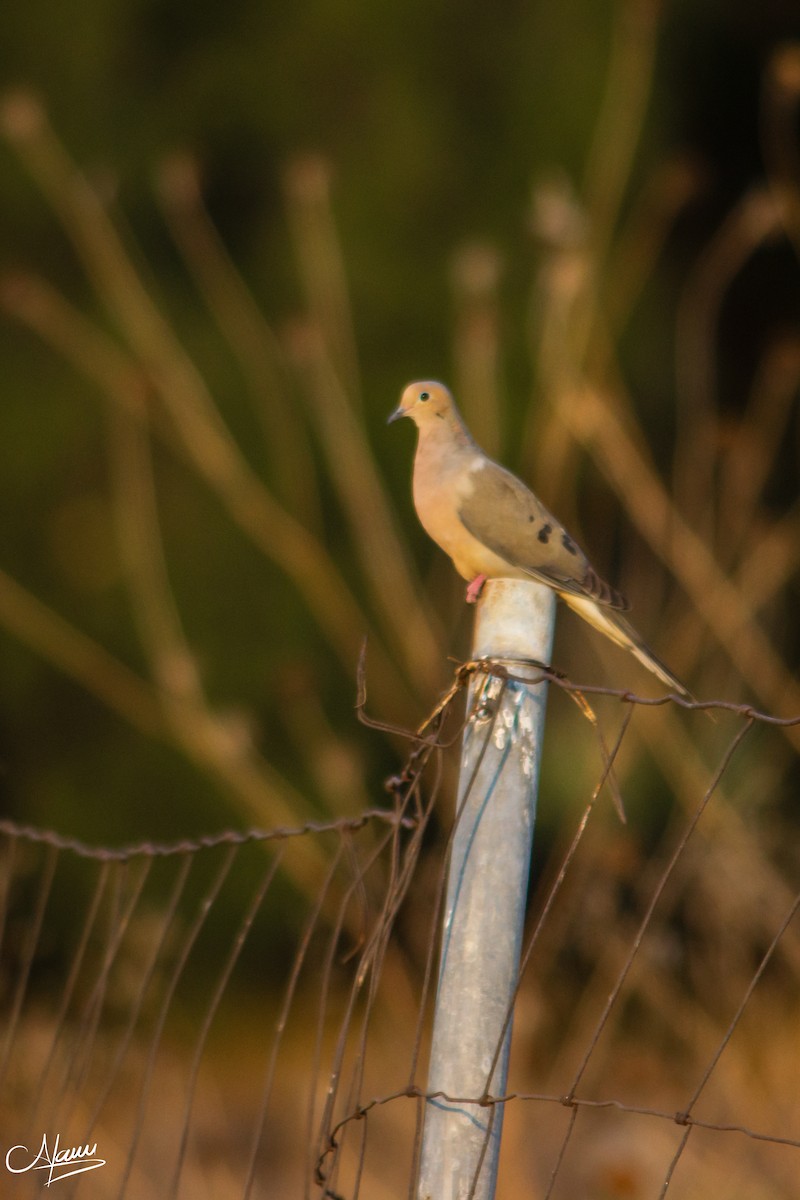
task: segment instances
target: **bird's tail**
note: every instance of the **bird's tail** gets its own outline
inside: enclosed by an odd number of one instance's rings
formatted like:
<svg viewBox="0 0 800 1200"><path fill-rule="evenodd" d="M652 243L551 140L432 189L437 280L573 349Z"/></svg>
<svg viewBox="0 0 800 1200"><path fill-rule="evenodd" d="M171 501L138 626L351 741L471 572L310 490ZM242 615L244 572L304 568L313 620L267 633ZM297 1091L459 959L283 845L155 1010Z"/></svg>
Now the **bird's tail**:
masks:
<svg viewBox="0 0 800 1200"><path fill-rule="evenodd" d="M688 699L693 699L692 695L682 682L652 652L630 623L616 610L602 606L591 598L562 592L560 596L567 604L592 626L618 645L628 650L650 671L669 687Z"/></svg>

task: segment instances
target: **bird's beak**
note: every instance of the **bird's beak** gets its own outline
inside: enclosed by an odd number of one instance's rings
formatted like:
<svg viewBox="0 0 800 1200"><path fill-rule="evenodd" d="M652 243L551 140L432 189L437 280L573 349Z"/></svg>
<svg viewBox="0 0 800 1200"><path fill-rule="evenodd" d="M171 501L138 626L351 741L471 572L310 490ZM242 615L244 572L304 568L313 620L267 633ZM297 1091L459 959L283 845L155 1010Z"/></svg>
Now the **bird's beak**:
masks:
<svg viewBox="0 0 800 1200"><path fill-rule="evenodd" d="M406 410L400 405L397 409L393 411L387 420L387 425L397 420L408 415Z"/></svg>

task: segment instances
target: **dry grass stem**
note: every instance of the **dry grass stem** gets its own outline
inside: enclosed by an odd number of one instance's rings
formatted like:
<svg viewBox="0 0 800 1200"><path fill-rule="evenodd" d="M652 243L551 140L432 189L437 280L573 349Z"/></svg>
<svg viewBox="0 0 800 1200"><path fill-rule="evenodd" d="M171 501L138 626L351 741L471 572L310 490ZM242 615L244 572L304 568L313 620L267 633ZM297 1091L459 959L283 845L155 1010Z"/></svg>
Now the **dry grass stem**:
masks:
<svg viewBox="0 0 800 1200"><path fill-rule="evenodd" d="M202 378L173 335L135 271L115 229L94 192L70 162L41 114L41 123L19 142L19 151L76 245L102 299L116 316L161 399L198 472L218 494L232 516L261 550L287 573L346 668L354 670L363 634L370 627L337 567L318 539L276 502L245 461L223 423ZM393 672L374 633L371 640L373 662L382 669L376 672L376 690L386 689L387 706L391 711L396 690L385 686Z"/></svg>
<svg viewBox="0 0 800 1200"><path fill-rule="evenodd" d="M196 165L187 156L177 156L165 163L160 173L158 193L168 226L196 285L237 360L246 381L257 412L264 425L266 449L279 494L290 500L306 525L318 530L321 524L320 505L314 466L306 433L290 392L287 369L281 344L233 262L203 204Z"/></svg>
<svg viewBox="0 0 800 1200"><path fill-rule="evenodd" d="M762 110L762 139L767 169L786 233L793 242L796 253L800 258L800 154L797 143L797 115L800 102L800 42L787 43L778 49L767 66L764 77L764 98Z"/></svg>
<svg viewBox="0 0 800 1200"><path fill-rule="evenodd" d="M336 372L349 396L360 409L360 372L344 262L330 204L330 167L322 157L308 156L290 163L284 177L288 213L302 280L305 286L310 315L322 333Z"/></svg>
<svg viewBox="0 0 800 1200"><path fill-rule="evenodd" d="M198 666L183 633L180 617L170 586L162 544L146 423L118 410L111 421L110 454L115 491L114 503L123 562L134 617L158 687L164 714L178 744L202 768L216 776L233 793L252 821L282 825L311 814L307 800L268 764L257 760L241 721L236 724L211 711L203 691Z"/></svg>
<svg viewBox="0 0 800 1200"><path fill-rule="evenodd" d="M350 527L350 541L354 547L373 603L396 650L400 652L410 680L426 695L441 684L440 652L444 634L425 606L406 548L397 533L397 526L361 423L357 419L316 328L296 328L292 341L294 357L298 365L330 473Z"/></svg>
<svg viewBox="0 0 800 1200"><path fill-rule="evenodd" d="M722 304L732 282L759 247L780 231L779 212L770 193L762 188L757 188L746 195L725 221L700 258L688 283L677 316L676 339L676 364L678 420L673 477L677 506L709 537L714 531L712 500L718 445L718 421L716 380L717 328Z"/></svg>
<svg viewBox="0 0 800 1200"><path fill-rule="evenodd" d="M162 713L156 693L149 685L92 639L74 627L4 572L0 571L0 621L10 633L85 688L139 731L151 736L163 737L165 731Z"/></svg>
<svg viewBox="0 0 800 1200"><path fill-rule="evenodd" d="M745 597L717 565L705 542L679 515L657 475L616 414L616 406L592 388L585 388L580 394L564 398L557 410L576 438L592 450L593 456L619 495L632 521L680 582L710 630L753 691L766 706L784 715L800 710L800 689L755 620ZM797 745L798 733L787 729L787 734Z"/></svg>
<svg viewBox="0 0 800 1200"><path fill-rule="evenodd" d="M632 210L616 237L609 262L607 277L603 280L604 308L605 319L610 335L617 336L623 331L643 290L648 282L679 216L699 194L702 186L701 172L691 163L681 158L656 167L635 199Z"/></svg>
<svg viewBox="0 0 800 1200"><path fill-rule="evenodd" d="M455 256L451 268L452 289L455 305L455 324L453 348L455 391L468 425L479 444L494 458L500 455L503 443L503 421L501 407L501 320L498 295L501 269L499 253L489 245L473 243L462 247Z"/></svg>
<svg viewBox="0 0 800 1200"><path fill-rule="evenodd" d="M632 167L648 106L653 80L653 66L657 43L661 0L621 0L616 8L604 95L601 102L586 166L584 188L585 205L590 221L590 236L593 258L601 272L612 242L622 203L630 182Z"/></svg>

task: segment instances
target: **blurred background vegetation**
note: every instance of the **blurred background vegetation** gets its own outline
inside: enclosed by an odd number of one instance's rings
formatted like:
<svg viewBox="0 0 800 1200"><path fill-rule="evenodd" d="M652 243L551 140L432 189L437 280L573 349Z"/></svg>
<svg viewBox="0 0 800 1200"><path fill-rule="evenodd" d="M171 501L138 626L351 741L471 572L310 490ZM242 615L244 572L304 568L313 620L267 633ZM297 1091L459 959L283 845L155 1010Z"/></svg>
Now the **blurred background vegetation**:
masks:
<svg viewBox="0 0 800 1200"><path fill-rule="evenodd" d="M3 814L106 845L355 814L385 800L381 785L407 748L356 721L356 669L365 635L369 713L414 729L468 652L470 623L461 580L419 529L410 503L411 429L384 426L407 380L437 375L452 385L481 443L525 476L579 537L599 571L629 594L637 627L699 697L751 702L782 717L799 713L798 658L800 290L800 19L793 1L542 0L518 5L419 3L155 3L142 0L34 0L4 14L0 159L0 340L5 382L0 418L0 759ZM654 1036L682 1008L681 1065L704 1062L785 909L787 882L797 875L797 731L760 728L749 737L684 874L631 1018L608 1060L635 1082L670 1075L674 1043ZM731 728L666 710L636 713L617 765L630 823L623 831L613 816L576 875L516 1024L521 1043L555 1080L587 1030L580 998L606 995L651 864L667 861L678 823L703 795ZM544 878L601 773L596 736L557 690L551 698L535 879ZM732 1095L757 1054L763 1087L746 1118L775 1131L787 1054L775 1013L796 1015L798 939L789 933L779 982L729 1069ZM568 614L560 619L554 663L576 680L654 693L653 681ZM437 853L415 881L400 975L419 963ZM326 855L306 838L287 872L309 898L317 893ZM281 904L268 920L280 971L289 916ZM620 707L597 708L612 741ZM216 912L218 948L230 927Z"/></svg>
<svg viewBox="0 0 800 1200"><path fill-rule="evenodd" d="M514 6L266 4L240 0L225 6L91 1L57 6L37 0L7 19L1 52L7 90L0 182L4 375L0 475L3 498L0 717L5 812L103 841L196 832L233 822L358 809L395 754L356 727L353 712L357 647L368 633L370 702L377 715L414 726L469 643L459 582L417 528L409 500L411 434L383 424L408 378L439 375L454 386L481 440L526 475L583 539L599 569L630 593L638 626L701 694L751 698L780 711L797 653L795 519L798 432L792 405L800 372L797 157L798 21L792 5L573 1ZM566 617L556 661L579 678L646 686L624 659L597 670L598 648ZM714 628L713 589L729 629Z"/></svg>

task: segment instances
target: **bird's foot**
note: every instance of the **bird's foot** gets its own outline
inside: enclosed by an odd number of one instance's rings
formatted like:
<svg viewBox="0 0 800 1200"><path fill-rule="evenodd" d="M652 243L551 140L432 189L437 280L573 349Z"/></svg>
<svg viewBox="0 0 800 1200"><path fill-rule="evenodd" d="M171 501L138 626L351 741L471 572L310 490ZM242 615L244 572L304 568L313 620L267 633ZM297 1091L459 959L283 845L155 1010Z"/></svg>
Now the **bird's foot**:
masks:
<svg viewBox="0 0 800 1200"><path fill-rule="evenodd" d="M466 590L466 602L469 604L475 604L479 598L487 578L486 574L479 574L470 582Z"/></svg>

